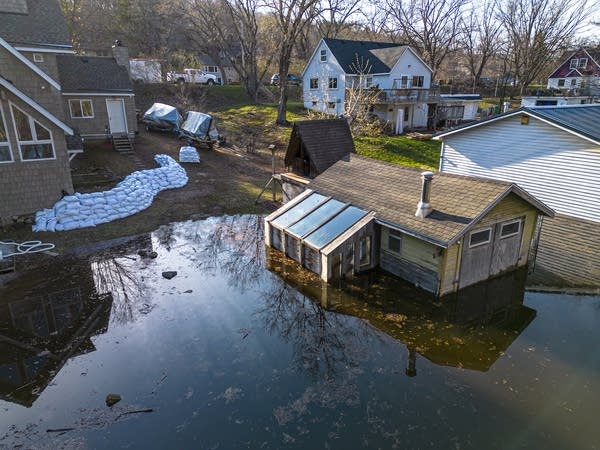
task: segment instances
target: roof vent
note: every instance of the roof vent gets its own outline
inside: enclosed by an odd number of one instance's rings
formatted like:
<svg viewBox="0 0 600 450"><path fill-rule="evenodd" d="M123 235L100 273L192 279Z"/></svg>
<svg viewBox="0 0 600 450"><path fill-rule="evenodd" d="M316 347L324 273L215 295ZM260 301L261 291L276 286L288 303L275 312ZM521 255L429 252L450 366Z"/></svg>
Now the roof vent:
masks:
<svg viewBox="0 0 600 450"><path fill-rule="evenodd" d="M422 219L426 217L431 213L432 209L430 202L431 183L435 173L428 171L421 173L422 179L422 185L421 198L418 203L416 212L415 216Z"/></svg>

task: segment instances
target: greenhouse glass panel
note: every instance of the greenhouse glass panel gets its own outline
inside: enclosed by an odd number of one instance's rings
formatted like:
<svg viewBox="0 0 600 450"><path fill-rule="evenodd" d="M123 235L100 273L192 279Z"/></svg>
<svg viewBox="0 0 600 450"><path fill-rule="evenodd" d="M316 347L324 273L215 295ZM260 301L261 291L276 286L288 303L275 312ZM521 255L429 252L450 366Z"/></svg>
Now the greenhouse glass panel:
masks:
<svg viewBox="0 0 600 450"><path fill-rule="evenodd" d="M305 239L305 242L314 247L319 249L331 242L365 216L367 212L353 206L350 206L334 218L312 233Z"/></svg>
<svg viewBox="0 0 600 450"><path fill-rule="evenodd" d="M331 199L312 212L292 226L287 231L301 237L314 230L321 224L329 218L341 211L345 206L345 204L335 199Z"/></svg>
<svg viewBox="0 0 600 450"><path fill-rule="evenodd" d="M271 222L272 224L281 228L284 228L295 222L302 217L309 211L318 205L326 201L328 198L317 193L314 193L309 196L287 211L282 214Z"/></svg>

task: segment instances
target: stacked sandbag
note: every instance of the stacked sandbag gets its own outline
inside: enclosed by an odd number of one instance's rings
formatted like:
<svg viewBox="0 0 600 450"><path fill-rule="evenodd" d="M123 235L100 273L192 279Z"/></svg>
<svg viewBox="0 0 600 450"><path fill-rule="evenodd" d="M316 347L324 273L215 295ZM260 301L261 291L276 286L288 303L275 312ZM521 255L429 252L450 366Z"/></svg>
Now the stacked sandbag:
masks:
<svg viewBox="0 0 600 450"><path fill-rule="evenodd" d="M182 187L187 184L188 178L184 168L168 155L156 155L154 159L159 164L160 168L138 171L128 176L110 191L83 194L77 193L63 198L51 208L36 212L33 231L65 231L80 228L90 227L129 216L148 208L157 194L162 190Z"/></svg>
<svg viewBox="0 0 600 450"><path fill-rule="evenodd" d="M200 157L198 153L196 148L192 146L184 146L180 148L179 157L179 163L200 163Z"/></svg>

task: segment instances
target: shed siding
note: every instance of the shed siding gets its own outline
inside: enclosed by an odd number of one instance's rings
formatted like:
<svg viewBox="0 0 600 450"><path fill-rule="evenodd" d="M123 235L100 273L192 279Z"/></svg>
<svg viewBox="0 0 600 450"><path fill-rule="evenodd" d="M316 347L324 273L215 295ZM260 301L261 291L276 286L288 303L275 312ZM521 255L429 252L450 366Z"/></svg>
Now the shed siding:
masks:
<svg viewBox="0 0 600 450"><path fill-rule="evenodd" d="M600 147L532 117L529 120L529 125L521 125L519 116L515 116L459 133L445 137L443 154L440 164L440 171L449 173L498 179L515 182L558 212L589 220L600 221L600 182Z"/></svg>
<svg viewBox="0 0 600 450"><path fill-rule="evenodd" d="M107 96L68 95L63 97L64 106L67 117L67 122L75 131L80 133L82 137L89 139L104 139L106 136L106 130L109 125L107 105L105 100L110 99L123 100L125 111L128 131L128 135L133 138L137 129L137 123L135 111L135 103L133 97ZM72 118L69 106L69 99L78 100L84 99L92 101L94 118Z"/></svg>
<svg viewBox="0 0 600 450"><path fill-rule="evenodd" d="M443 295L455 291L458 285L456 277L458 276L458 267L460 263L460 259L462 240L460 242L444 250L443 255L443 261L440 267L440 282L439 295Z"/></svg>

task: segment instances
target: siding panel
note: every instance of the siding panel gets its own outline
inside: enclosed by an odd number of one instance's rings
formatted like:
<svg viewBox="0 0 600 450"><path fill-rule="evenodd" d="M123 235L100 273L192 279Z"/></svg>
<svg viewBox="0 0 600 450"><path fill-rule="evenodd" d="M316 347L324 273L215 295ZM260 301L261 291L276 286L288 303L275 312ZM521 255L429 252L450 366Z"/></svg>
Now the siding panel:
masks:
<svg viewBox="0 0 600 450"><path fill-rule="evenodd" d="M589 220L600 221L600 175L600 147L554 127L534 118L530 118L529 125L520 125L520 117L512 117L498 122L444 138L444 153L440 165L442 172L499 179L515 182L558 212Z"/></svg>

